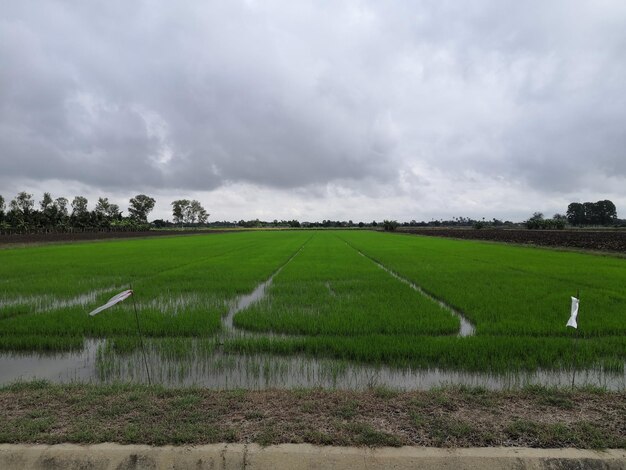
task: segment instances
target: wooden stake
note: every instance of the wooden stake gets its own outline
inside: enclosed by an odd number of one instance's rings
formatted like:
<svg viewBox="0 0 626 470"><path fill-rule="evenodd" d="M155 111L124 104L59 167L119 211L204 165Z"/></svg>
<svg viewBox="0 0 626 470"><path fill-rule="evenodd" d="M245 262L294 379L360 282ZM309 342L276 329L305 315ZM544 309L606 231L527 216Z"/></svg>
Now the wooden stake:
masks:
<svg viewBox="0 0 626 470"><path fill-rule="evenodd" d="M576 363L578 348L578 343L579 339L578 328L575 328L576 331L574 333L575 337L574 341L574 345L573 364L572 363L573 373L571 386L572 390L574 389L574 385L576 372ZM577 296L576 297L579 302L580 298L580 291L578 288L577 292Z"/></svg>
<svg viewBox="0 0 626 470"><path fill-rule="evenodd" d="M132 288L132 284L130 284L130 288L133 292L133 304L135 316L136 318L137 330L140 341L142 352L148 380L149 385L151 385L151 380L145 350L139 322L138 313L136 305L135 296L134 290Z"/></svg>

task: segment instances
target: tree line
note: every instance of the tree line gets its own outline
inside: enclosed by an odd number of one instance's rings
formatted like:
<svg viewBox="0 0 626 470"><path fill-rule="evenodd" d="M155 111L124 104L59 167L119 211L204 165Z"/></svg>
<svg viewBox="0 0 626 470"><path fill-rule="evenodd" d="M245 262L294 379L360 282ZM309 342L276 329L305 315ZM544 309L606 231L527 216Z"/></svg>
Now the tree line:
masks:
<svg viewBox="0 0 626 470"><path fill-rule="evenodd" d="M455 217L450 220L442 220L399 222L392 220L365 222L323 220L322 222L301 222L297 220L285 220L268 222L257 219L228 222L214 222L208 224L209 215L199 201L184 199L175 200L171 203L173 222L160 219L148 223L148 216L155 206L155 199L144 194L137 195L129 200L128 216L124 216L118 205L110 202L106 197L99 198L93 210L88 210L88 200L82 196L77 196L70 202L65 196L54 199L47 191L37 206L32 194L22 191L7 204L4 198L0 195L0 233L28 233L115 230L120 231L137 231L152 228L218 226L257 228L274 227L296 228L303 227L345 228L350 227L380 227L393 232L398 226L409 227L445 227L449 226L482 228L505 226L512 227L517 225L510 221L476 219L461 217ZM528 229L563 229L568 223L574 226L597 225L614 225L625 222L618 219L615 205L609 199L595 202L569 203L566 215L556 214L550 219L546 219L541 212L536 212L524 224Z"/></svg>
<svg viewBox="0 0 626 470"><path fill-rule="evenodd" d="M128 216L124 216L118 205L110 202L107 197L99 197L93 210L89 210L87 197L77 196L70 202L65 196L54 199L47 191L37 205L33 195L22 190L8 204L0 194L0 233L33 233L87 231L134 231L147 230L152 226L148 221L148 216L155 206L156 200L144 194L139 194L129 199ZM182 199L172 202L174 222L178 224L205 224L209 215L198 201Z"/></svg>
<svg viewBox="0 0 626 470"><path fill-rule="evenodd" d="M53 199L50 193L45 192L37 207L32 194L22 191L7 204L0 194L0 230L4 232L16 232L20 233L39 232L57 232L107 230L146 230L149 226L147 217L154 207L155 199L145 195L140 194L130 199L128 210L129 215L125 217L117 204L111 203L108 198L104 197L99 198L93 210L88 210L88 199L82 196L77 196L70 202L65 196Z"/></svg>
<svg viewBox="0 0 626 470"><path fill-rule="evenodd" d="M610 225L615 223L617 219L616 207L612 201L608 200L602 200L594 203L590 202L578 203L574 202L569 204L566 216L569 223L576 226L591 225Z"/></svg>
<svg viewBox="0 0 626 470"><path fill-rule="evenodd" d="M608 200L602 200L594 203L590 202L581 203L573 202L569 204L565 215L561 214L556 214L550 219L546 219L541 212L535 212L525 223L526 227L530 229L564 229L568 223L573 226L604 226L617 225L621 222L617 217L616 207L612 201Z"/></svg>

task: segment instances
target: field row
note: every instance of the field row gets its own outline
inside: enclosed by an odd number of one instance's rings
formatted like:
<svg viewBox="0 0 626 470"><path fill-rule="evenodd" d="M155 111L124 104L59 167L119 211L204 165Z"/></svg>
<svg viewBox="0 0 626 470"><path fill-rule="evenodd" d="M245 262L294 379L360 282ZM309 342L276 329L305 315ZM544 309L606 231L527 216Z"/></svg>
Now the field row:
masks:
<svg viewBox="0 0 626 470"><path fill-rule="evenodd" d="M396 236L367 232L357 232L340 235L354 246L402 276L418 284L427 291L463 312L476 326L477 334L530 335L547 336L572 334L564 325L569 316L570 296L580 294L579 334L585 337L621 335L626 334L626 259L478 242L468 242L428 237Z"/></svg>
<svg viewBox="0 0 626 470"><path fill-rule="evenodd" d="M459 330L459 321L443 308L385 272L333 234L319 233L303 248L302 252L275 277L267 296L247 309L235 316L235 325L241 328L257 331L271 331L289 334L316 335L408 334L423 335L456 334Z"/></svg>

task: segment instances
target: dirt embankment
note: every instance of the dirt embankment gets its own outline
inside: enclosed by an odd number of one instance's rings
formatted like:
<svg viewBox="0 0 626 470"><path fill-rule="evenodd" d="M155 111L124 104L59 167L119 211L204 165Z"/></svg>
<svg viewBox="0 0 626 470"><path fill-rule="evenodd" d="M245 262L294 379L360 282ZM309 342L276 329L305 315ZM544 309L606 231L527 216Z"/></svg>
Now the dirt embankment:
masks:
<svg viewBox="0 0 626 470"><path fill-rule="evenodd" d="M508 243L529 244L543 246L593 250L626 253L626 230L607 230L603 231L581 230L535 230L513 229L492 229L422 228L403 228L398 232L412 234L473 240L483 240Z"/></svg>
<svg viewBox="0 0 626 470"><path fill-rule="evenodd" d="M0 235L0 245L19 244L29 244L53 242L66 242L132 238L139 238L165 236L192 235L225 233L233 230L223 230L159 230L128 232L117 231L57 233L24 234Z"/></svg>

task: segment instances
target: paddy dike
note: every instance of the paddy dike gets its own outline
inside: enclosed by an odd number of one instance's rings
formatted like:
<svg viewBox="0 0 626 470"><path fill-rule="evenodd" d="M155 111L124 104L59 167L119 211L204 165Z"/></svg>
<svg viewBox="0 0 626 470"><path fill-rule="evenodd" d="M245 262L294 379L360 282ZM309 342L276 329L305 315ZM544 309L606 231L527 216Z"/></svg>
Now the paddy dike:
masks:
<svg viewBox="0 0 626 470"><path fill-rule="evenodd" d="M154 447L135 445L124 446L108 443L86 446L63 444L50 446L34 445L0 445L0 467L7 470L28 468L36 470L47 470L64 468L127 469L185 469L189 468L226 470L233 469L293 469L331 468L340 470L375 469L475 469L580 469L584 468L603 469L626 469L626 450L608 450L601 452L566 449L489 448L447 449L406 447L397 449L384 449L320 447L303 444L290 444L266 447L241 444L219 444L190 447Z"/></svg>

